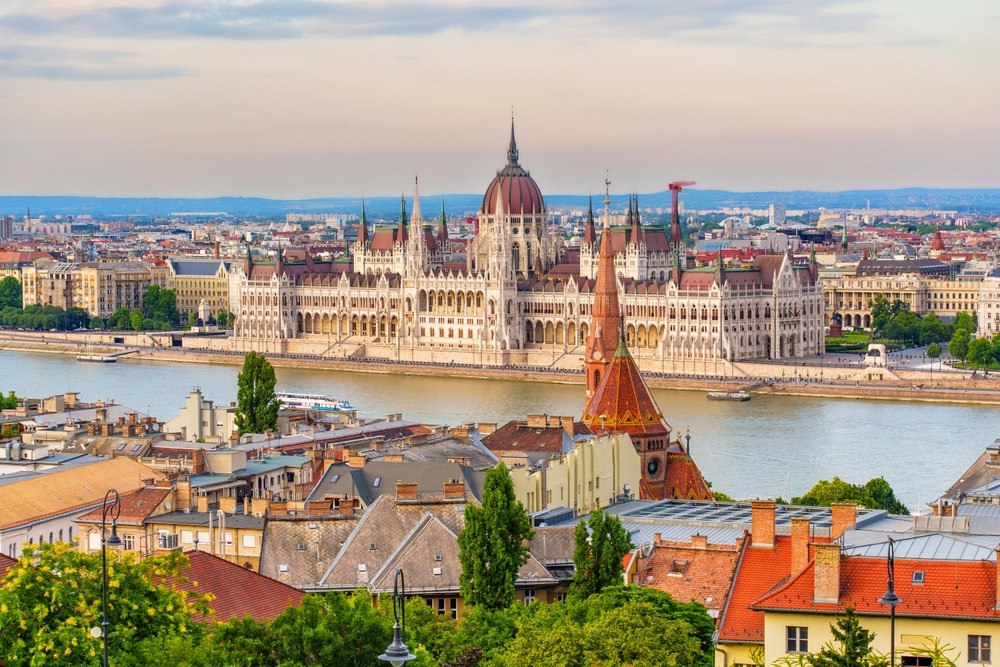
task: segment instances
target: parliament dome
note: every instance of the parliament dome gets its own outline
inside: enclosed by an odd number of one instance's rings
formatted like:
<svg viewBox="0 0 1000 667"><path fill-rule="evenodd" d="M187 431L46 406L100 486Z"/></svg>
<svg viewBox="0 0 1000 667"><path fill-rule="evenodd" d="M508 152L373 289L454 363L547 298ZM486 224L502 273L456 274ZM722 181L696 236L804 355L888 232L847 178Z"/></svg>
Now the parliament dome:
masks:
<svg viewBox="0 0 1000 667"><path fill-rule="evenodd" d="M505 214L542 214L544 210L544 203L541 191L531 175L519 165L513 124L512 122L510 143L507 155L508 159L507 165L499 171L486 190L481 210L486 215L496 215L498 196Z"/></svg>

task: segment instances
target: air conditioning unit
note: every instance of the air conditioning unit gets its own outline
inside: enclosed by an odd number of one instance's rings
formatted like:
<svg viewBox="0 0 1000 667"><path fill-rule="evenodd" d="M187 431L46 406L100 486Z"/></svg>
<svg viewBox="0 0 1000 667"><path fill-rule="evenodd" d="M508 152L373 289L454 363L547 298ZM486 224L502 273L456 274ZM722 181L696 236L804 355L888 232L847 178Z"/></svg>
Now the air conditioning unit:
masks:
<svg viewBox="0 0 1000 667"><path fill-rule="evenodd" d="M303 543L299 543L297 547L298 551L305 551L306 549L306 545Z"/></svg>
<svg viewBox="0 0 1000 667"><path fill-rule="evenodd" d="M179 549L179 535L175 533L171 534L163 533L159 533L157 537L158 539L158 548L164 550L175 550Z"/></svg>

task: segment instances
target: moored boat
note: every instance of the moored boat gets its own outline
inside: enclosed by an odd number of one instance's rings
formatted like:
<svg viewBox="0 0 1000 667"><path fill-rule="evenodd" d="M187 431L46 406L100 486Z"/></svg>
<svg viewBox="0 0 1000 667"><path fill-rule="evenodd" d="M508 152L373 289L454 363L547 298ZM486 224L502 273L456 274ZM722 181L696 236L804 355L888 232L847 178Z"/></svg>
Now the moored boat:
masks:
<svg viewBox="0 0 1000 667"><path fill-rule="evenodd" d="M356 409L347 399L337 399L326 395L288 392L277 392L276 396L281 402L283 407L324 411L334 411L339 412L352 411Z"/></svg>
<svg viewBox="0 0 1000 667"><path fill-rule="evenodd" d="M733 391L731 392L709 392L706 397L710 400L743 401L749 401L751 397L750 394L744 391Z"/></svg>

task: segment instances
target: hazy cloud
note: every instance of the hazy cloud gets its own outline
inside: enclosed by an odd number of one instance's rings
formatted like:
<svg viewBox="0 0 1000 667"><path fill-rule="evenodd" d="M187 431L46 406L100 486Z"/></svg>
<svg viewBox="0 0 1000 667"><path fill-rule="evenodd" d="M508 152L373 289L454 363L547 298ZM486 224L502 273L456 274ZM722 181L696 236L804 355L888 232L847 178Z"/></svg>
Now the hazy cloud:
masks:
<svg viewBox="0 0 1000 667"><path fill-rule="evenodd" d="M72 35L91 37L204 38L235 39L291 39L315 34L346 37L426 35L452 30L488 32L517 26L526 31L534 27L545 30L582 24L624 37L668 36L672 34L709 35L725 30L731 39L754 39L760 32L778 28L786 35L844 34L865 30L874 18L866 13L846 10L846 0L814 0L807 2L788 0L705 0L697 2L674 0L627 0L620 2L554 0L518 3L478 2L376 2L365 0L354 2L295 0L265 0L258 2L204 2L177 0L146 7L118 5L85 7L71 12L46 11L46 3L31 4L29 9L0 16L4 31L27 36Z"/></svg>
<svg viewBox="0 0 1000 667"><path fill-rule="evenodd" d="M0 78L28 78L54 80L98 81L109 80L137 80L160 79L186 75L191 72L183 68L149 67L132 62L138 54L124 51L57 48L47 48L23 45L0 45Z"/></svg>

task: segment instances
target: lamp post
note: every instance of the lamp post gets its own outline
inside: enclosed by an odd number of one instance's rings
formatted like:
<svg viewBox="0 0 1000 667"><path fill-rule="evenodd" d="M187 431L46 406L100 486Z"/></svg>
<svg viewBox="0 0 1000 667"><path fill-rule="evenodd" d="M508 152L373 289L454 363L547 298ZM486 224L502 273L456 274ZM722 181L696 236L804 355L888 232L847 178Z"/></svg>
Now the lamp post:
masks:
<svg viewBox="0 0 1000 667"><path fill-rule="evenodd" d="M395 619L393 630L393 641L383 654L377 656L381 660L386 661L395 667L402 667L407 661L415 659L405 644L405 584L402 569L397 569L394 580L393 597L393 611Z"/></svg>
<svg viewBox="0 0 1000 667"><path fill-rule="evenodd" d="M112 488L106 494L102 507L101 535L102 539L102 610L103 618L101 626L101 634L103 642L103 667L109 667L109 641L108 632L110 624L108 620L107 601L108 576L107 572L107 547L119 547L123 543L116 531L116 525L117 519L120 514L120 499L118 491ZM106 526L109 515L111 519L111 536L106 536Z"/></svg>
<svg viewBox="0 0 1000 667"><path fill-rule="evenodd" d="M876 601L882 604L889 606L890 620L890 656L889 667L894 667L895 661L895 607L903 601L896 594L894 590L894 542L892 538L888 537L887 569L888 571L888 587L886 593Z"/></svg>

